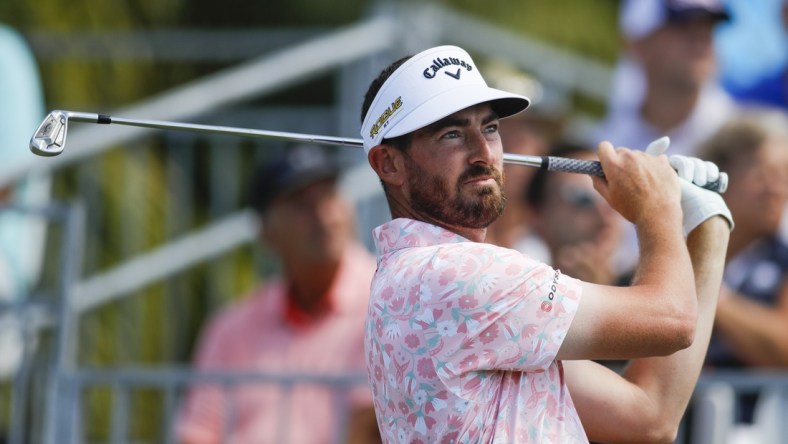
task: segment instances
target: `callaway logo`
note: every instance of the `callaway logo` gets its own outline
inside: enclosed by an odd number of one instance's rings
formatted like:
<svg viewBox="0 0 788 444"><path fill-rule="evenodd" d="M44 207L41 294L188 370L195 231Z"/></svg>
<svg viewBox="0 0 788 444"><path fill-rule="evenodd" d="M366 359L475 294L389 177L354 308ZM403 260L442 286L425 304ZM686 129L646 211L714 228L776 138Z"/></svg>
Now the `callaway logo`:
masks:
<svg viewBox="0 0 788 444"><path fill-rule="evenodd" d="M379 132L381 128L385 125L388 120L398 109L402 107L402 101L401 96L396 98L386 110L380 115L375 123L371 128L369 134L371 138L374 138Z"/></svg>
<svg viewBox="0 0 788 444"><path fill-rule="evenodd" d="M456 58L448 57L450 58L437 58L433 60L431 65L425 69L424 68L423 74L425 78L430 79L434 78L439 71L443 68L451 66L459 66L456 72L451 72L447 69L444 73L449 76L459 80L461 73L461 68L464 68L468 71L472 71L473 68L471 64L463 60Z"/></svg>

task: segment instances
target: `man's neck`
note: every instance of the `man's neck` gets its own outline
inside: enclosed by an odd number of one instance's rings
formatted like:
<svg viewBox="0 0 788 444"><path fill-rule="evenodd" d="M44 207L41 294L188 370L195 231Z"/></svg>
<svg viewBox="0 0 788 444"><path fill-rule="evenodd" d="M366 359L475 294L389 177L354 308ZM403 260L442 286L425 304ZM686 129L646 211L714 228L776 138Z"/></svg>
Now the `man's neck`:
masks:
<svg viewBox="0 0 788 444"><path fill-rule="evenodd" d="M448 226L440 224L436 224L465 238L475 242L484 242L486 237L487 228L473 229L474 228L460 227Z"/></svg>
<svg viewBox="0 0 788 444"><path fill-rule="evenodd" d="M487 231L487 227L478 229L447 224L441 221L421 214L417 214L406 205L401 205L395 200L390 200L389 203L392 216L393 219L400 218L407 218L438 226L461 236L467 239L477 242L484 242Z"/></svg>
<svg viewBox="0 0 788 444"><path fill-rule="evenodd" d="M288 269L288 279L290 287L290 296L294 304L306 313L314 314L318 311L326 307L324 299L326 295L330 290L336 278L341 264L337 261L332 263L315 265L309 264L303 264L296 266L290 266Z"/></svg>
<svg viewBox="0 0 788 444"><path fill-rule="evenodd" d="M429 218L422 218L411 215L393 215L393 219L400 218L408 218L440 227L448 231L452 232L469 240L476 242L485 242L487 228L481 228L477 229L473 228L449 225L437 220Z"/></svg>
<svg viewBox="0 0 788 444"><path fill-rule="evenodd" d="M646 96L640 109L640 112L643 119L660 132L665 133L677 127L687 120L695 108L699 99L700 94L700 90L688 90L678 91L672 88L650 88Z"/></svg>

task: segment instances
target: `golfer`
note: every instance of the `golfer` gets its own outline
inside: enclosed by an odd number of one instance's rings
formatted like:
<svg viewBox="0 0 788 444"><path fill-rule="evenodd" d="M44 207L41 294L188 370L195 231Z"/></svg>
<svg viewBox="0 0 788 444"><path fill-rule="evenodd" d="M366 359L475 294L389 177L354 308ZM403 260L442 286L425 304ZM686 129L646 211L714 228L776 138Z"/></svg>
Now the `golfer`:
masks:
<svg viewBox="0 0 788 444"><path fill-rule="evenodd" d="M378 424L385 443L526 443L568 443L593 441L672 441L697 380L710 335L729 233L733 224L729 211L718 194L696 187L719 178L715 165L690 158L640 152L601 143L597 150L606 178L594 178L594 187L614 209L635 225L639 238L640 260L631 288L600 286L577 280L515 251L483 243L486 229L504 210L501 140L498 133L498 120L526 109L528 98L488 87L471 57L459 47L441 46L395 62L371 83L362 108L362 135L370 164L381 180L394 219L374 230L378 268L373 280L365 334L365 350ZM598 359L633 359L621 376L590 360Z"/></svg>

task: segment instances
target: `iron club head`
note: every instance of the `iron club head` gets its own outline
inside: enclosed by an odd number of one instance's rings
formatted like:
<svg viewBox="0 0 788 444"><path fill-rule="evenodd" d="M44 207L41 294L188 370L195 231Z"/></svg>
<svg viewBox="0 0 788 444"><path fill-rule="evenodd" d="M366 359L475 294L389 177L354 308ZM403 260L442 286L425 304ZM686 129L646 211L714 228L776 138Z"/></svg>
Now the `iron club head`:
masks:
<svg viewBox="0 0 788 444"><path fill-rule="evenodd" d="M66 139L68 119L68 113L62 111L56 110L51 112L44 120L35 132L30 141L30 149L35 155L50 157L58 155L63 151Z"/></svg>

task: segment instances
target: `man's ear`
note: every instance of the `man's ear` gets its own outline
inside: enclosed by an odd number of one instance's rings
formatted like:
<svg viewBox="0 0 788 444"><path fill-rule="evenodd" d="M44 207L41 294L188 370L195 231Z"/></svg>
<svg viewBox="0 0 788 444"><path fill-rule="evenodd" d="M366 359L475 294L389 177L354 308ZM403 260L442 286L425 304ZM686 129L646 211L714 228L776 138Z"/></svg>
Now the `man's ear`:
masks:
<svg viewBox="0 0 788 444"><path fill-rule="evenodd" d="M401 150L385 144L374 146L368 153L368 160L370 165L382 181L388 185L395 186L401 186L405 183L406 179L404 164L404 156Z"/></svg>

